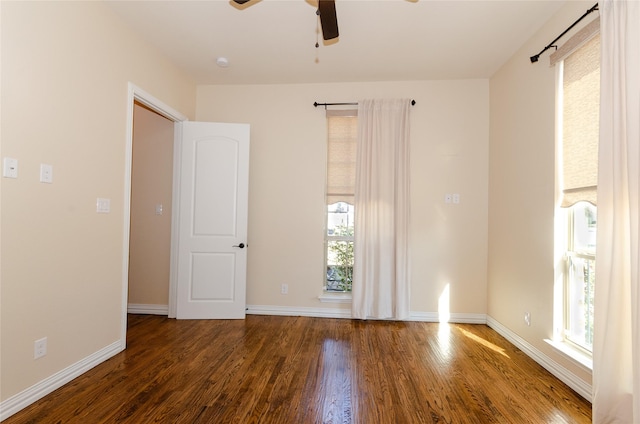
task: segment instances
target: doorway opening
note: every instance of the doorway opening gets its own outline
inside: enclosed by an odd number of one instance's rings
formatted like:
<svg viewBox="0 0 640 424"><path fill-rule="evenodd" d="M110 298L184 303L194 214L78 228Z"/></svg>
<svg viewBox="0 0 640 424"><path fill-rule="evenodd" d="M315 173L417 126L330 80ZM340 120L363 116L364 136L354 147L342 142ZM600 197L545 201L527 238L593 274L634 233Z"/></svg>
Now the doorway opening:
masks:
<svg viewBox="0 0 640 424"><path fill-rule="evenodd" d="M128 293L128 313L163 315L168 317L170 266L172 197L174 122L161 115L134 99L131 188Z"/></svg>
<svg viewBox="0 0 640 424"><path fill-rule="evenodd" d="M169 259L167 264L169 271L169 280L167 298L168 305L155 311L171 318L175 318L176 303L175 278L176 241L177 237L175 231L177 219L176 207L179 167L179 148L174 143L175 123L187 120L187 117L133 84L129 83L128 97L127 134L125 165L124 218L123 251L121 341L123 350L126 346L127 318L129 307L129 285L130 257L133 252L131 242L135 243L136 234L132 234L132 219L139 220L133 208L137 208L137 201L132 201L134 181L134 148L133 144L134 134L134 114L141 112L148 118L168 120L167 125L171 128L164 127L162 131L171 133L171 146L172 152L171 165L170 200L166 201L153 203L152 218L165 216L170 218L168 225L170 229L169 240ZM157 168L158 177L163 171ZM149 172L149 178L154 178L153 173ZM171 212L167 215L167 208Z"/></svg>

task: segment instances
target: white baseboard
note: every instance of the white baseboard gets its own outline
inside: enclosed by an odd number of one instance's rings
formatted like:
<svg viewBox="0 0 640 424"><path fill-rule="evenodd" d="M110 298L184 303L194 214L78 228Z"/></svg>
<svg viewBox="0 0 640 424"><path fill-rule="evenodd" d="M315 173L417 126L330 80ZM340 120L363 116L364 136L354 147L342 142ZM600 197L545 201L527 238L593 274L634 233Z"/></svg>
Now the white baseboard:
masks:
<svg viewBox="0 0 640 424"><path fill-rule="evenodd" d="M592 403L592 385L587 383L543 353L512 331L491 317L487 315L487 325L493 329L511 343L517 347L552 374L567 385L584 398Z"/></svg>
<svg viewBox="0 0 640 424"><path fill-rule="evenodd" d="M290 307L266 305L247 305L246 313L254 315L267 315L290 316L323 317L321 318L351 318L351 309L331 308L299 307Z"/></svg>
<svg viewBox="0 0 640 424"><path fill-rule="evenodd" d="M462 313L450 313L447 322L454 323L482 324L486 324L487 320L486 314ZM440 322L440 314L437 312L412 312L409 319L410 321L431 322Z"/></svg>
<svg viewBox="0 0 640 424"><path fill-rule="evenodd" d="M140 314L163 315L168 315L169 308L168 305L146 304L133 304L129 303L127 308L127 312L133 314Z"/></svg>
<svg viewBox="0 0 640 424"><path fill-rule="evenodd" d="M19 411L28 406L71 381L77 377L122 351L124 347L121 341L117 341L43 380L17 394L5 400L0 403L0 421L4 420Z"/></svg>
<svg viewBox="0 0 640 424"><path fill-rule="evenodd" d="M283 306L261 305L247 305L247 314L256 315L302 316L310 317L331 318L341 318L352 319L351 309L339 308L292 307ZM457 323L486 324L486 314L474 314L452 313L448 322ZM411 312L408 321L435 322L439 322L439 314L436 312Z"/></svg>

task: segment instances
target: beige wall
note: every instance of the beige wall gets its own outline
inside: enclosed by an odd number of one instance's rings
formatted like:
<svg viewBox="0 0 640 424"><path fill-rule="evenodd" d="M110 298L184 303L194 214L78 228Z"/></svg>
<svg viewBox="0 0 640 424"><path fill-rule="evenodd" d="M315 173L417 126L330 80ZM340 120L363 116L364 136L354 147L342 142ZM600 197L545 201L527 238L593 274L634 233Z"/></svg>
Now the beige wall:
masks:
<svg viewBox="0 0 640 424"><path fill-rule="evenodd" d="M569 2L491 78L490 127L489 218L488 307L488 314L536 348L590 384L591 373L559 354L543 340L553 336L554 272L554 206L556 201L554 185L555 137L555 69L549 67L549 52L542 55L538 63L530 64L529 57L539 51L594 4L590 2ZM524 312L531 312L531 327L524 323Z"/></svg>
<svg viewBox="0 0 640 424"><path fill-rule="evenodd" d="M136 104L134 110L131 211L130 245L129 258L129 304L160 305L167 306L169 302L169 281L171 233L173 158L174 123L152 111ZM156 205L162 205L162 215L156 214Z"/></svg>
<svg viewBox="0 0 640 424"><path fill-rule="evenodd" d="M486 288L489 88L487 80L449 81L276 85L203 86L198 88L197 121L243 122L251 124L251 139L247 301L248 305L319 308L350 308L348 304L321 304L318 299L323 283L323 250L326 125L324 109L312 107L314 101L344 102L363 98L403 97L416 99L417 103L411 110L411 145L412 181L411 198L412 312L438 312L438 300L448 283L451 291L451 313L486 314ZM460 193L460 205L444 204L445 193ZM289 295L280 295L281 283L289 284Z"/></svg>
<svg viewBox="0 0 640 424"><path fill-rule="evenodd" d="M101 2L2 2L2 105L2 155L19 159L19 179L1 179L2 222L1 305L1 400L6 399L98 351L120 340L123 297L124 206L127 100L129 80L187 116L194 117L195 85L171 64L138 38ZM48 337L48 354L39 360L33 360L34 340ZM53 164L53 184L38 183L40 163ZM111 214L96 214L97 197L111 198Z"/></svg>

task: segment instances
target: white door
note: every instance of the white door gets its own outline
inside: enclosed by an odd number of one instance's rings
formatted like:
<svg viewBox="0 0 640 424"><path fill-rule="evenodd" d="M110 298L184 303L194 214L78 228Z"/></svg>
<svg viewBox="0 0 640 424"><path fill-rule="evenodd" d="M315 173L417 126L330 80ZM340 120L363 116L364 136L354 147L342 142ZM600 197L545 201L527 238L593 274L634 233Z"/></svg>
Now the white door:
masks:
<svg viewBox="0 0 640 424"><path fill-rule="evenodd" d="M249 124L227 124L200 122L183 122L177 124L176 137L180 147L181 162L180 181L177 289L177 319L212 319L245 318L248 195L249 145Z"/></svg>

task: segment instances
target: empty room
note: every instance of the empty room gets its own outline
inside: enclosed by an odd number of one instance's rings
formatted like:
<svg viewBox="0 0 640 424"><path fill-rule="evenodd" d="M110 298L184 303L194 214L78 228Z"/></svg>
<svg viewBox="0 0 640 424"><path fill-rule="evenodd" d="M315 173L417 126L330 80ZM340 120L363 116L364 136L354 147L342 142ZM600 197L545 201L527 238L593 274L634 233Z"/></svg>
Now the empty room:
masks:
<svg viewBox="0 0 640 424"><path fill-rule="evenodd" d="M0 1L0 108L2 175L0 182L0 420L9 423L228 423L636 423L640 422L640 350L638 269L640 166L640 1L559 1L321 0L11 1Z"/></svg>

